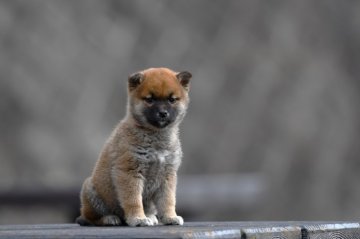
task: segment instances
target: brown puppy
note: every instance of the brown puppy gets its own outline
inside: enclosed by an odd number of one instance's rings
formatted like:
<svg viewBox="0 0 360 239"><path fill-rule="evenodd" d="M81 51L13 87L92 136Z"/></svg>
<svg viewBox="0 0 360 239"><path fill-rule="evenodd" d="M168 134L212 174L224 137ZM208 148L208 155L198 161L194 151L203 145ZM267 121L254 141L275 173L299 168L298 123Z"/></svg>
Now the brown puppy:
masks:
<svg viewBox="0 0 360 239"><path fill-rule="evenodd" d="M191 75L188 71L176 73L166 68L151 68L131 75L128 80L128 104L126 116L117 126L105 144L91 176L85 180L81 192L81 215L76 221L81 225L117 225L126 224L130 226L149 226L158 224L157 217L163 224L172 225L183 225L183 218L175 213L175 197L177 177L177 171L181 162L182 153L178 133L178 127L185 115L189 100L188 94Z"/></svg>

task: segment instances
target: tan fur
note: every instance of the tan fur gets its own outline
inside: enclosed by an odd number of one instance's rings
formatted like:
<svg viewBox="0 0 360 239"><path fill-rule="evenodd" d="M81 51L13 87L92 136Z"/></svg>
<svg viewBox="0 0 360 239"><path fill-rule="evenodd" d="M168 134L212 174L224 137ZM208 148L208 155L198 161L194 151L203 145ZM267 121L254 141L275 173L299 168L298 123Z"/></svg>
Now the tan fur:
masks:
<svg viewBox="0 0 360 239"><path fill-rule="evenodd" d="M144 80L137 91L136 98L140 99L147 96L151 91L155 95L161 98L165 98L172 93L178 97L183 97L185 93L175 75L171 70L164 68L160 70L152 68L147 70L143 72L144 74ZM159 79L158 81L150 80L152 79Z"/></svg>
<svg viewBox="0 0 360 239"><path fill-rule="evenodd" d="M149 226L158 224L157 217L164 224L172 224L179 225L183 224L183 219L177 215L175 210L176 202L176 192L177 170L180 165L182 154L180 142L178 136L178 126L185 114L189 100L188 96L189 82L191 74L187 72L178 73L166 68L152 68L135 74L129 77L128 104L127 114L123 120L118 124L105 144L91 176L84 182L81 193L81 215L76 221L81 225L115 225L126 224L132 226ZM152 107L156 110L166 106L174 117L166 126L156 126L148 120L154 115L158 116L158 112L143 113ZM157 105L146 101L147 96L156 98ZM169 103L171 97L176 98L175 102Z"/></svg>

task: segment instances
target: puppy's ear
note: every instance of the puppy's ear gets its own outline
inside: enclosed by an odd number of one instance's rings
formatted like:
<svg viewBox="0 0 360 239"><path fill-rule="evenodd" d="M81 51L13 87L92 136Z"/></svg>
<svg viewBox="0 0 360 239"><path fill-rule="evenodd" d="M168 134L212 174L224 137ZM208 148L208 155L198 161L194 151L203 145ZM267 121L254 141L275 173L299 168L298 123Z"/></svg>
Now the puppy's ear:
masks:
<svg viewBox="0 0 360 239"><path fill-rule="evenodd" d="M143 79L143 73L139 72L133 74L128 77L128 86L130 91L134 90L142 81Z"/></svg>
<svg viewBox="0 0 360 239"><path fill-rule="evenodd" d="M190 82L191 77L192 79L192 74L187 71L183 71L178 73L177 72L176 76L182 86L187 90L189 90Z"/></svg>

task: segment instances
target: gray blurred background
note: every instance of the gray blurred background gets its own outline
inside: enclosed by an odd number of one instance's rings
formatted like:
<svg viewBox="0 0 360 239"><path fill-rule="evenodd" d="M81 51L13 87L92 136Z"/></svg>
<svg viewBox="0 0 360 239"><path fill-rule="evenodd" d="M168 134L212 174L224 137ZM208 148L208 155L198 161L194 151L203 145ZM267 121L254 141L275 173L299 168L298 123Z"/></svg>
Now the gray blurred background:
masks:
<svg viewBox="0 0 360 239"><path fill-rule="evenodd" d="M90 174L104 142L118 121L124 116L126 103L126 83L128 74L150 67L165 66L178 71L187 70L193 73L190 108L181 128L184 157L179 177L178 210L187 221L198 220L358 220L360 216L360 106L360 1L260 1L256 0L238 1L166 1L162 0L90 1L2 0L0 6L0 224L19 223L51 223L72 222L78 213L78 194L82 182Z"/></svg>

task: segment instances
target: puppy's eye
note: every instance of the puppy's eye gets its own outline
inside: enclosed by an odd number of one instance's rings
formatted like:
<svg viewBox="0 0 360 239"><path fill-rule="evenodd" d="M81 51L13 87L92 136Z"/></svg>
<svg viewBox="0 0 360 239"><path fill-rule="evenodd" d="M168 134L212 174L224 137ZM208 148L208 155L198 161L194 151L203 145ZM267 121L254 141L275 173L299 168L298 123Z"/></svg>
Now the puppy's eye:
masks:
<svg viewBox="0 0 360 239"><path fill-rule="evenodd" d="M169 97L168 99L169 103L173 104L176 103L176 102L178 99L179 98Z"/></svg>
<svg viewBox="0 0 360 239"><path fill-rule="evenodd" d="M144 98L144 101L149 104L152 104L154 102L154 98L152 97L148 97Z"/></svg>

